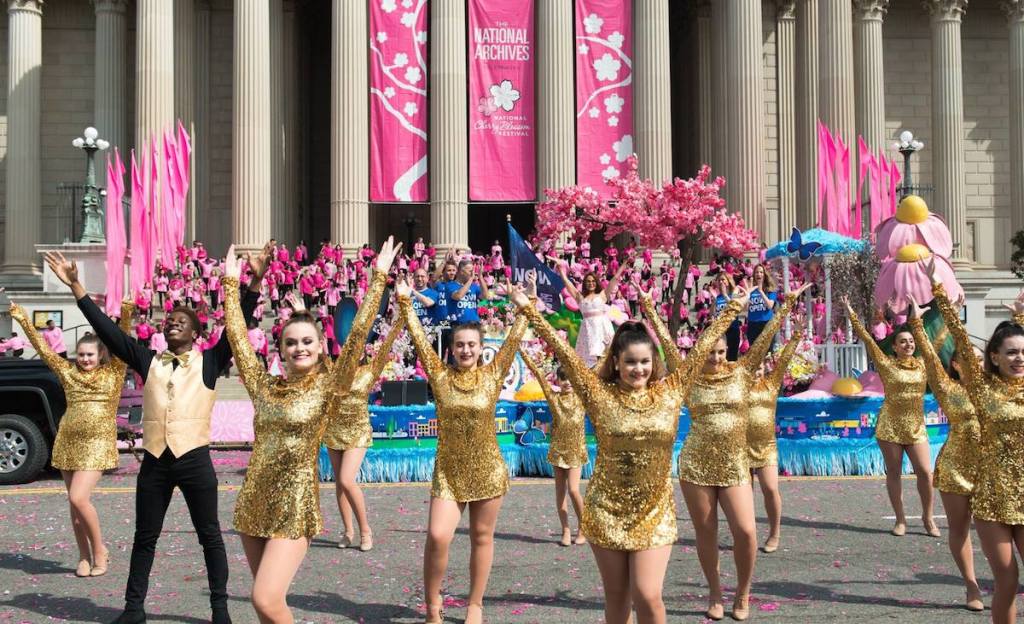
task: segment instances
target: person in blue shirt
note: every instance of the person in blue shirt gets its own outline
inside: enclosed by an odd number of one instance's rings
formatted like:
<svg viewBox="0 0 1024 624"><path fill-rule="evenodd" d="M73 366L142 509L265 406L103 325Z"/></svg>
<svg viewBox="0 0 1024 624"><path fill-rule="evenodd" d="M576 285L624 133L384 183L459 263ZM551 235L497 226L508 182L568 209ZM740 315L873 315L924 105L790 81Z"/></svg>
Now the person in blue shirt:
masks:
<svg viewBox="0 0 1024 624"><path fill-rule="evenodd" d="M454 308L451 304L451 294L460 287L455 280L458 270L457 263L449 253L437 274L434 288L437 295L433 309L435 323L440 324L446 321L450 322L454 321Z"/></svg>
<svg viewBox="0 0 1024 624"><path fill-rule="evenodd" d="M434 313L433 309L436 305L438 297L438 292L428 286L428 276L425 268L418 268L413 275L413 282L414 286L411 301L413 309L417 317L423 326L430 326L434 324Z"/></svg>
<svg viewBox="0 0 1024 624"><path fill-rule="evenodd" d="M490 299L490 293L486 283L479 279L477 268L471 260L465 259L458 262L457 290L450 294L449 314L453 314L452 302L454 302L457 324L479 322L480 318L477 310L480 300Z"/></svg>
<svg viewBox="0 0 1024 624"><path fill-rule="evenodd" d="M728 304L735 289L735 285L730 275L721 270L715 278L715 288L718 293L715 300L715 316L722 312ZM725 337L727 345L727 353L726 357L728 361L737 361L739 356L740 335L742 323L738 318L731 323L726 332Z"/></svg>
<svg viewBox="0 0 1024 624"><path fill-rule="evenodd" d="M750 290L750 299L747 311L747 328L746 333L749 344L753 344L761 333L768 322L772 320L774 313L774 308L777 301L777 292L770 273L765 265L759 264L754 268ZM769 347L769 352L774 349L774 337Z"/></svg>

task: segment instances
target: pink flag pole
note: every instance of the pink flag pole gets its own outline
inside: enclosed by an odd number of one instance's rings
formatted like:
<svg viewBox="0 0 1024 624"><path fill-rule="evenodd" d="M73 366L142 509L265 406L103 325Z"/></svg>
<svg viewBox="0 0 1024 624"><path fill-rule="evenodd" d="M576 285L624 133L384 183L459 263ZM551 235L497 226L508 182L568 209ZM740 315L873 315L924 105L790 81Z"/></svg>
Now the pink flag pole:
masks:
<svg viewBox="0 0 1024 624"><path fill-rule="evenodd" d="M106 171L107 177L106 216L106 287L105 310L109 316L117 312L118 305L123 294L124 281L123 270L124 257L123 238L123 216L121 212L121 199L123 195L123 180L119 179L118 172L123 179L123 167L120 162L120 157L115 148L115 157L113 163L108 153Z"/></svg>
<svg viewBox="0 0 1024 624"><path fill-rule="evenodd" d="M130 228L131 263L130 274L130 283L131 293L133 297L141 291L145 283L145 264L148 253L145 247L148 243L148 229L146 217L147 209L146 188L144 178L144 150L142 169L137 162L135 152L131 152L131 172L132 192L130 200L131 223Z"/></svg>

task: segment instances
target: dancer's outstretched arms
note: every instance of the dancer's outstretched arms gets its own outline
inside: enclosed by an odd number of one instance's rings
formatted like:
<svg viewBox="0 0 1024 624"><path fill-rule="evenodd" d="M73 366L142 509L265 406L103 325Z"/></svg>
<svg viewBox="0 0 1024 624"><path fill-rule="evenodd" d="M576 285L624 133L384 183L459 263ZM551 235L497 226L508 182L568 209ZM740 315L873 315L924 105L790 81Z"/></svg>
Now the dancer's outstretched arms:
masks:
<svg viewBox="0 0 1024 624"><path fill-rule="evenodd" d="M957 384L948 374L933 344L926 334L922 318L924 313L930 308L919 306L914 299L910 296L910 317L908 323L925 366L929 386L941 405L950 404L951 394ZM959 424L962 415L959 410L944 411L951 424Z"/></svg>
<svg viewBox="0 0 1024 624"><path fill-rule="evenodd" d="M34 326L26 311L12 300L10 307L10 315L22 328L26 337L41 359L63 382L63 377L73 369L75 365L53 351Z"/></svg>
<svg viewBox="0 0 1024 624"><path fill-rule="evenodd" d="M801 293L806 289L808 284L794 292L786 294L783 305L779 308L763 329L761 333L744 355L740 357L741 364L747 368L750 373L754 374L767 355L774 337L779 330L782 322L792 309L798 300Z"/></svg>
<svg viewBox="0 0 1024 624"><path fill-rule="evenodd" d="M855 333L864 345L869 357L879 371L892 368L892 364L889 356L885 354L875 341L873 337L864 326L859 317L853 310L849 303L848 298L844 296L842 300Z"/></svg>
<svg viewBox="0 0 1024 624"><path fill-rule="evenodd" d="M382 343L370 364L371 368L371 377L375 380L379 378L382 373L385 366L390 358L390 353L394 343L405 327L405 320L403 316L399 315L394 324Z"/></svg>
<svg viewBox="0 0 1024 624"><path fill-rule="evenodd" d="M803 338L803 332L798 330L787 343L783 349L768 379L769 387L776 391L781 387L789 364Z"/></svg>
<svg viewBox="0 0 1024 624"><path fill-rule="evenodd" d="M730 325L743 310L749 299L749 292L741 288L737 288L738 296L734 296L709 326L705 328L697 342L680 367L666 377L664 381L680 394L684 403L688 396L689 390L708 356L725 333Z"/></svg>
<svg viewBox="0 0 1024 624"><path fill-rule="evenodd" d="M252 320L259 299L262 280L272 259L273 246L268 241L258 255L246 254L245 258L252 273L252 278L243 296L236 291L233 296L241 298L242 328L246 328L248 323ZM232 347L228 341L219 340L214 346L203 353L203 372L204 384L210 388L215 388L216 380L225 368L229 366L232 358ZM241 269L232 244L229 248L225 261L226 273L229 262L228 258L237 265L234 271L235 277L240 280ZM227 294L225 294L225 316L226 312Z"/></svg>
<svg viewBox="0 0 1024 624"><path fill-rule="evenodd" d="M548 381L545 375L538 366L527 354L520 351L520 355L534 377L538 382L547 401L551 403L556 394L553 388Z"/></svg>
<svg viewBox="0 0 1024 624"><path fill-rule="evenodd" d="M672 338L669 330L660 317L648 292L640 291L640 302L643 314L650 324L662 348L669 372L673 372L683 366L684 359L680 353L678 347Z"/></svg>
<svg viewBox="0 0 1024 624"><path fill-rule="evenodd" d="M503 380L514 359L529 323L529 319L519 312L502 345L490 364L491 369L496 377ZM526 276L527 288L525 292L533 305L536 299L536 284L537 276L535 270L529 270ZM518 288L513 286L513 290Z"/></svg>
<svg viewBox="0 0 1024 624"><path fill-rule="evenodd" d="M972 354L963 358L960 361L965 386L969 389L979 387L983 379L983 371L973 354L973 346L957 311L950 300L941 282L935 278L934 259L929 263L925 263L925 270L932 282L933 286L932 290L936 305L954 341L956 350L959 354Z"/></svg>
<svg viewBox="0 0 1024 624"><path fill-rule="evenodd" d="M270 376L264 368L248 339L248 330L240 302L240 265L232 246L229 250L225 264L225 275L222 281L224 292L225 333L230 350L233 354L243 382L250 396L255 398L261 389L271 382Z"/></svg>

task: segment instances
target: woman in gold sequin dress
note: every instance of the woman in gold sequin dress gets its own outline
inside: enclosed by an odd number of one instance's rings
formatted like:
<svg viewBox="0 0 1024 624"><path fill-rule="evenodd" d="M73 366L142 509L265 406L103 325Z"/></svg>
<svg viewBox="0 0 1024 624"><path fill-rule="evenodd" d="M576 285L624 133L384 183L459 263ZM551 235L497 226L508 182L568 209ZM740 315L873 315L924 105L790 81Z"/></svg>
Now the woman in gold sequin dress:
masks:
<svg viewBox="0 0 1024 624"><path fill-rule="evenodd" d="M885 463L887 493L896 518L891 534L902 537L906 531L906 520L903 503L902 488L903 454L907 455L913 467L922 508L922 521L928 535L938 537L940 533L933 519L933 505L931 455L930 445L924 421L924 395L928 383L924 363L914 355L917 347L912 331L905 327L898 329L893 336L894 358L882 351L850 306L846 296L842 298L855 333L865 346L870 360L881 377L884 389L884 398L876 421L876 439Z"/></svg>
<svg viewBox="0 0 1024 624"><path fill-rule="evenodd" d="M608 354L597 370L592 372L520 292L511 297L530 320L534 329L551 346L582 401L597 433L598 449L594 471L586 492L582 528L592 548L602 578L605 597L605 621L609 624L628 623L633 606L637 610L639 624L663 624L667 619L661 595L672 546L677 537L676 514L671 469L681 407L686 400L694 374L693 362L701 362L746 304L748 294L740 289L704 333L687 359L667 376L655 345L643 323L626 322L617 329ZM648 319L657 326L662 322L656 315Z"/></svg>
<svg viewBox="0 0 1024 624"><path fill-rule="evenodd" d="M392 346L404 327L404 319L400 315L383 341L379 344L376 353L368 363L358 365L346 379L348 385L338 388L339 396L332 410L334 414L322 441L327 447L335 479L336 499L343 522L344 534L338 545L341 549L356 545L363 553L373 548L372 535L362 491L356 479L368 447L372 446L372 431L369 408L369 396L390 357ZM344 352L337 362L356 362L363 351L357 350L349 354ZM360 538L358 543L354 542L353 514L359 527Z"/></svg>
<svg viewBox="0 0 1024 624"><path fill-rule="evenodd" d="M239 300L240 264L231 247L225 260L224 303L227 336L243 382L253 402L255 439L245 479L236 502L234 519L253 577L252 601L260 622L292 622L292 617L286 601L288 588L304 558L311 538L322 530L317 473L317 461L321 439L331 416L331 407L339 389L347 387L373 321L385 286L386 274L398 250L389 237L378 256L367 294L357 314L340 359L332 366L322 350L322 336L313 315L295 312L283 326L279 347L287 376L274 378L264 368L250 344Z"/></svg>
<svg viewBox="0 0 1024 624"><path fill-rule="evenodd" d="M38 332L25 310L11 301L10 316L18 322L42 361L55 373L64 390L67 406L59 425L52 452L52 465L60 470L67 489L74 536L79 550L79 561L75 573L77 577L102 576L108 570L109 554L103 540L98 515L91 501L91 495L104 470L116 468L118 463L116 415L128 365L116 358L111 358L99 338L90 334L80 339L76 346L76 358L73 363L55 353ZM134 306L129 302L122 302L120 325L125 332L130 331Z"/></svg>
<svg viewBox="0 0 1024 624"><path fill-rule="evenodd" d="M527 353L522 353L522 358L542 388L552 419L549 450L547 460L552 466L555 479L556 505L562 530L560 544L566 548L573 543L569 524L567 498L571 500L578 520L582 517L583 501L579 488L582 468L589 460L585 436L585 411L581 400L572 388L560 366L556 372L560 388L556 390L548 381L545 374ZM575 541L577 545L586 543L586 538L579 529Z"/></svg>
<svg viewBox="0 0 1024 624"><path fill-rule="evenodd" d="M438 428L437 448L432 482L427 537L424 552L424 588L428 622L441 622L441 587L447 567L449 549L464 508L469 507L471 544L470 565L471 577L466 622L476 624L483 621L482 602L493 561L493 536L502 501L509 488L509 473L496 439L494 422L496 405L504 381L527 327L527 318L521 314L517 317L502 346L489 364L481 363L483 332L479 323L460 324L451 329L450 350L455 362L454 367L444 364L426 335L411 303L411 286L405 281L396 284L399 306L434 395Z"/></svg>
<svg viewBox="0 0 1024 624"><path fill-rule="evenodd" d="M981 442L977 451L978 467L971 507L983 551L992 570L995 589L991 605L992 621L996 624L1009 624L1016 621L1016 595L1018 588L1018 553L1024 558L1024 325L1024 302L1019 297L1014 306L1014 320L1000 323L986 345L983 367L973 358L962 359L963 382L980 422ZM954 340L958 353L969 353L972 345L963 323L941 284L935 281L933 264L928 262L927 269L932 279L935 302Z"/></svg>
<svg viewBox="0 0 1024 624"><path fill-rule="evenodd" d="M737 574L737 584L732 613L734 620L745 620L749 615L749 595L756 556L756 528L748 458L747 429L751 393L756 383L755 374L767 354L781 321L791 310L800 291L788 294L782 307L765 326L751 348L735 362L729 360L727 339L720 338L692 364L695 374L699 372L686 403L690 413L691 426L678 460L678 472L685 501L695 529L698 557L709 586L709 605L706 616L716 620L725 616L719 573L718 528L717 507L721 505L727 517L734 541L733 551ZM658 334L666 353L671 354L670 366L680 365L678 352L667 333L659 330Z"/></svg>
<svg viewBox="0 0 1024 624"><path fill-rule="evenodd" d="M909 323L926 369L929 385L949 423L948 436L936 460L934 475L935 488L939 490L949 528L948 545L964 581L967 596L965 606L969 611L982 611L984 607L975 574L970 533L971 521L971 500L977 475L976 449L980 443L981 433L976 411L962 382L963 368L959 362L963 357L956 351L950 365L951 371L947 372L924 328L922 317L927 308L922 308L910 296ZM981 366L984 360L984 352L974 346L970 354Z"/></svg>

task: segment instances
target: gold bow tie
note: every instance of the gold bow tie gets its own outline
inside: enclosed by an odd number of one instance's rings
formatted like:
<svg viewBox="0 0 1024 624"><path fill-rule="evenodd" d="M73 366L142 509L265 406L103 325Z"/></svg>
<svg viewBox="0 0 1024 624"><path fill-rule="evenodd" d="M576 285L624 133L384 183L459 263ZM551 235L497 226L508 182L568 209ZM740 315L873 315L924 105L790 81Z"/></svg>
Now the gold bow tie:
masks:
<svg viewBox="0 0 1024 624"><path fill-rule="evenodd" d="M190 361L192 353L191 351L184 353L180 355L176 355L169 351L164 351L161 355L161 364L171 364L176 360L180 366L187 367Z"/></svg>

